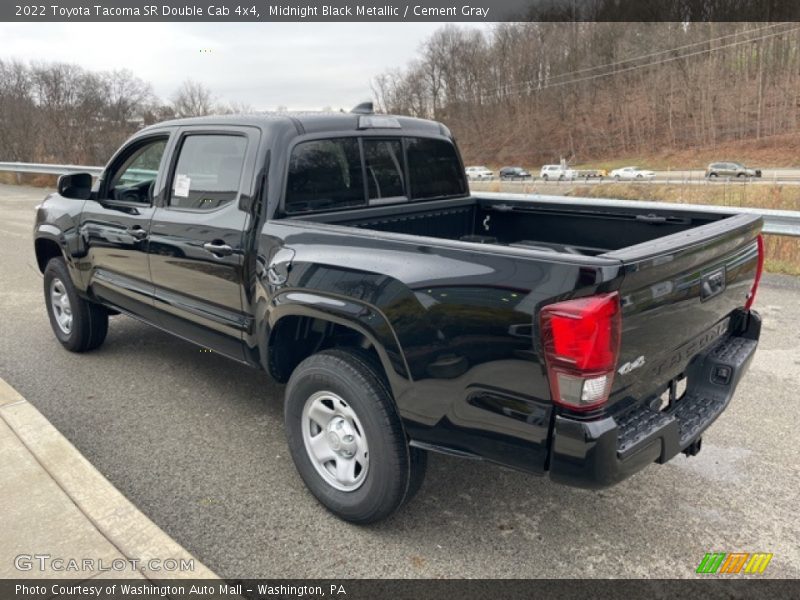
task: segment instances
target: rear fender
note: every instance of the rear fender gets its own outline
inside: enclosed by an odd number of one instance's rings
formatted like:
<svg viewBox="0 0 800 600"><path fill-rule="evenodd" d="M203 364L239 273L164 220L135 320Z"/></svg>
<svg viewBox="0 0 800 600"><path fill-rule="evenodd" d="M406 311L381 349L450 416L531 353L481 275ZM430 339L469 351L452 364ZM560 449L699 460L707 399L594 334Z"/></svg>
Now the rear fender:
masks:
<svg viewBox="0 0 800 600"><path fill-rule="evenodd" d="M269 365L270 352L281 351L273 346L272 335L281 319L292 316L309 317L329 322L349 328L359 333L370 343L377 353L396 399L405 390L410 382L408 365L394 331L386 318L376 307L348 298L305 291L285 291L275 296L269 306L263 311L264 319L258 319L264 329L259 332L262 362L265 366Z"/></svg>

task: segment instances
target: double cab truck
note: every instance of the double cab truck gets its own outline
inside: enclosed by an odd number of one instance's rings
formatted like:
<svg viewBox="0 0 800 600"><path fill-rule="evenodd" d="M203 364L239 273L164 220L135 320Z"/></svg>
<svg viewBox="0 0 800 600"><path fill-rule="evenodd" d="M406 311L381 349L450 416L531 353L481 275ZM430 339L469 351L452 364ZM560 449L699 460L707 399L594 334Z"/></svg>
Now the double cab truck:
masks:
<svg viewBox="0 0 800 600"><path fill-rule="evenodd" d="M95 183L87 172L65 175L37 209L34 239L46 306L55 337L68 351L87 352L102 346L111 315L128 315L271 375L285 385L285 430L290 454L307 488L324 506L343 519L364 524L385 518L407 502L422 485L428 452L483 459L582 488L599 488L614 485L649 465L700 451L702 434L726 408L757 347L761 320L752 307L763 263L760 216L712 214L677 206L663 209L606 208L575 198L554 200L470 193L464 167L449 129L433 121L374 114L362 107L357 113L224 116L169 121L145 128L120 147Z"/></svg>

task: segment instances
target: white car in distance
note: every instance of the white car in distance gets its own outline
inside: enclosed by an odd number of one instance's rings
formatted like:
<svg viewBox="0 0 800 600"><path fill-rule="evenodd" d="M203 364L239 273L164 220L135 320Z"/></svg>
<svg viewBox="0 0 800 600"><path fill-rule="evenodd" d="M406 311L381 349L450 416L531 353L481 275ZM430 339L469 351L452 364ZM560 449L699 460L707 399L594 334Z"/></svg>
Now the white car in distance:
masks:
<svg viewBox="0 0 800 600"><path fill-rule="evenodd" d="M644 170L634 166L631 166L613 170L608 175L616 180L650 180L655 178L655 172L650 170Z"/></svg>
<svg viewBox="0 0 800 600"><path fill-rule="evenodd" d="M571 180L575 179L576 174L574 170L564 167L559 164L554 164L550 165L544 165L540 171L540 178L546 181L554 180L556 181L567 180Z"/></svg>
<svg viewBox="0 0 800 600"><path fill-rule="evenodd" d="M494 174L491 170L484 166L468 166L465 170L468 180L473 181L489 180L493 179Z"/></svg>

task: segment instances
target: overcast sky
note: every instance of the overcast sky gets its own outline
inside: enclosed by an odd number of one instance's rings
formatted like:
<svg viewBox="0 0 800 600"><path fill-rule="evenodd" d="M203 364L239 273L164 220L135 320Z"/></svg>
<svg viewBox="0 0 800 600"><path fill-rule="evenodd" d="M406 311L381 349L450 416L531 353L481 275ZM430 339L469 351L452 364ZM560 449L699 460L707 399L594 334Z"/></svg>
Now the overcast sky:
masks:
<svg viewBox="0 0 800 600"><path fill-rule="evenodd" d="M220 100L244 102L259 110L272 110L281 105L292 109L349 108L371 97L369 79L388 69L405 65L414 55L423 40L443 24L436 23L304 23L41 23L0 23L0 59L71 62L92 70L128 69L152 84L155 94L167 100L183 80L192 79L206 84ZM462 24L462 26L488 27L484 25Z"/></svg>

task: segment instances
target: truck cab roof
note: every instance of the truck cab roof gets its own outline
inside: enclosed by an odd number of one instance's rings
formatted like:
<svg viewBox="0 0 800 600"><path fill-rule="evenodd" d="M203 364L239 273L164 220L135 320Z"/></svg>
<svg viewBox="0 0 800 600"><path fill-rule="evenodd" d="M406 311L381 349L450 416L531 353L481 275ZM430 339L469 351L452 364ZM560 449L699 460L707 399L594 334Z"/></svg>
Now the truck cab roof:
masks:
<svg viewBox="0 0 800 600"><path fill-rule="evenodd" d="M320 133L352 132L371 130L389 131L396 135L408 134L451 137L449 129L440 123L433 121L404 116L363 114L336 112L261 112L245 114L215 115L174 119L157 123L146 128L142 131L165 127L206 125L215 126L251 126L266 130L278 131L293 127L297 130L297 135ZM387 117L395 123L390 127L380 126ZM375 126L368 124L373 117L376 122Z"/></svg>

